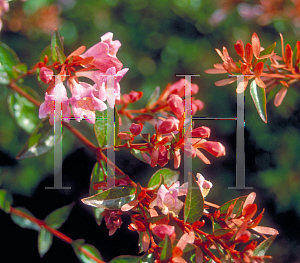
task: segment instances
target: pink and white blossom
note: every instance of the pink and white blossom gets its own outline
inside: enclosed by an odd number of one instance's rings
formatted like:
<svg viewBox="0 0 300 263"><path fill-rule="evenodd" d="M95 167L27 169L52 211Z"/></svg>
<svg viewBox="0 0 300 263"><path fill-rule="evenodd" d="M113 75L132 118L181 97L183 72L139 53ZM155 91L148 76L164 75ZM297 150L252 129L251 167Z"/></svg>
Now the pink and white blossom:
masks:
<svg viewBox="0 0 300 263"><path fill-rule="evenodd" d="M61 105L62 113L62 118L65 122L69 122L70 120L71 114L71 110L69 104L69 100L67 96L66 88L64 87L63 83L59 83L59 84L55 86L49 94L46 91L45 97L45 101L40 105L39 112L39 118L45 118L49 113L50 118L49 121L52 126L54 123L54 119L55 99L55 90L56 88L60 88L62 92L62 101Z"/></svg>
<svg viewBox="0 0 300 263"><path fill-rule="evenodd" d="M176 183L175 183L168 189L162 184L159 189L157 193L157 197L150 203L149 207L152 208L157 205L162 211L162 213L166 215L171 212L172 213L177 216L183 206L183 202L182 201L178 199L179 193L179 188L180 184L178 180Z"/></svg>
<svg viewBox="0 0 300 263"><path fill-rule="evenodd" d="M105 110L107 107L105 103L96 97L94 95L94 88L90 84L82 82L77 83L75 80L72 80L72 97L70 100L71 105L72 103L72 108L73 114L77 121L79 122L81 119L86 118L86 120L90 123L94 124L95 122L95 117L96 119L95 112L96 110L101 111Z"/></svg>

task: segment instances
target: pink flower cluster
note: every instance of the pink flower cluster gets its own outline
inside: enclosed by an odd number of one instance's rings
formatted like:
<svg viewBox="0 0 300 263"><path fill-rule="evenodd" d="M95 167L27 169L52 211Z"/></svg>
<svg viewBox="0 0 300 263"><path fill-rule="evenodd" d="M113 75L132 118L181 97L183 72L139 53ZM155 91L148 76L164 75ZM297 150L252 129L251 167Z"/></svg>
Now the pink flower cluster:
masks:
<svg viewBox="0 0 300 263"><path fill-rule="evenodd" d="M181 187L179 181L178 181L171 185L169 189L166 188L165 185L161 185L157 193L157 197L150 203L149 207L152 208L155 206L157 206L161 209L163 214L167 215L170 212L176 216L178 216L179 213L183 206L183 202L177 198L179 197L177 196L182 196L187 194L188 188L188 183L184 183ZM211 182L207 181L200 173L197 173L197 177L198 179L197 184L198 184L203 196L205 197L208 193L210 189L213 186Z"/></svg>
<svg viewBox="0 0 300 263"><path fill-rule="evenodd" d="M108 108L104 101L107 101L112 109L115 104L115 100L120 100L120 87L119 82L129 69L126 68L122 69L122 63L117 59L116 54L121 44L118 40L112 41L113 34L109 32L101 37L101 41L86 51L85 53L81 54L84 50L80 48L72 53L67 59L59 74L60 78L56 77L56 83L59 78L59 84L55 83L54 72L45 66L42 66L40 70L40 79L51 87L50 92L46 92L45 100L40 107L39 112L39 118L45 118L49 113L50 117L50 123L54 124L55 92L55 88L59 88L62 93L62 113L64 122L70 122L71 114L70 103L72 107L73 116L78 122L84 118L90 123L94 124L96 116L95 111L102 111ZM72 94L71 98L68 98L66 88L60 81L65 78L64 73L72 74L67 77L68 86ZM93 85L78 80L79 77L86 77L93 81ZM78 65L84 67L77 71L73 68ZM62 70L68 66L72 69L70 71ZM67 62L72 59L73 65Z"/></svg>

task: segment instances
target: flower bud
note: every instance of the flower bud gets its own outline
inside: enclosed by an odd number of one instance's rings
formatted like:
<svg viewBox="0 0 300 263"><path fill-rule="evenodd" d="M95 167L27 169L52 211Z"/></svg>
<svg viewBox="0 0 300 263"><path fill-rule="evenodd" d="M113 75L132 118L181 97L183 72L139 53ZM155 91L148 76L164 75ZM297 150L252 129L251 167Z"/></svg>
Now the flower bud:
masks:
<svg viewBox="0 0 300 263"><path fill-rule="evenodd" d="M201 147L203 148L216 157L218 157L222 156L226 154L225 152L225 148L220 142L210 141L204 141Z"/></svg>
<svg viewBox="0 0 300 263"><path fill-rule="evenodd" d="M130 128L130 132L134 135L136 136L140 134L143 128L143 124L141 123L137 124L133 123L132 124Z"/></svg>
<svg viewBox="0 0 300 263"><path fill-rule="evenodd" d="M178 119L182 118L184 114L184 109L183 100L177 95L171 95L168 101L168 103L170 107Z"/></svg>
<svg viewBox="0 0 300 263"><path fill-rule="evenodd" d="M161 225L157 225L152 228L152 232L157 236L163 239L165 238L165 235L169 235L170 237L175 234L175 227L173 226L162 224Z"/></svg>
<svg viewBox="0 0 300 263"><path fill-rule="evenodd" d="M40 79L46 84L48 84L52 79L54 72L52 70L45 67L42 67L40 70Z"/></svg>
<svg viewBox="0 0 300 263"><path fill-rule="evenodd" d="M179 121L179 120L173 117L169 117L169 118L161 123L158 128L158 132L162 134L166 134L177 130L178 129Z"/></svg>
<svg viewBox="0 0 300 263"><path fill-rule="evenodd" d="M192 130L192 137L203 138L208 138L210 135L210 129L207 127L203 126Z"/></svg>

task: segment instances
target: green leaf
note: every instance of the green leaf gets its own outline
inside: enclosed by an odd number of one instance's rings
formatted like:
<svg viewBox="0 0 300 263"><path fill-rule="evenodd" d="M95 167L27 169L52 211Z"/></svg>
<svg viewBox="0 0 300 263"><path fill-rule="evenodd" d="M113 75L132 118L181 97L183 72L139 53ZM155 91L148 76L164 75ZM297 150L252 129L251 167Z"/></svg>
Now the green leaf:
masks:
<svg viewBox="0 0 300 263"><path fill-rule="evenodd" d="M264 88L260 88L256 83L254 79L251 83L250 88L250 93L259 115L264 122L267 123L266 101L266 93Z"/></svg>
<svg viewBox="0 0 300 263"><path fill-rule="evenodd" d="M114 187L110 189L95 195L82 199L82 202L88 205L112 210L116 210L120 209L123 205L135 199L135 193L136 189L132 186L117 186L119 187Z"/></svg>
<svg viewBox="0 0 300 263"><path fill-rule="evenodd" d="M156 176L150 179L150 180L147 187L148 187L149 190L157 189L158 188L163 184L164 184L164 176L160 173L159 172L158 176ZM151 180L152 179L154 180Z"/></svg>
<svg viewBox="0 0 300 263"><path fill-rule="evenodd" d="M160 183L160 174L162 174L164 179L164 183L169 187L179 179L179 173L178 171L174 171L168 168L164 168L157 170L151 177L148 183L148 186L146 187L152 187L152 188L156 186Z"/></svg>
<svg viewBox="0 0 300 263"><path fill-rule="evenodd" d="M10 80L15 78L19 75L12 68L17 65L21 62L20 61L15 52L5 44L1 42L0 43L0 84L5 84L3 85L9 84Z"/></svg>
<svg viewBox="0 0 300 263"><path fill-rule="evenodd" d="M103 171L104 169L104 171L107 175L106 168L106 164L102 161L101 160L103 169L102 171L101 167L97 161L94 166L91 174L90 183L90 188L89 193L91 196L99 193L103 191L104 190L94 190L93 187L94 183L104 181L105 176L103 173ZM100 227L103 217L101 214L105 209L104 208L100 208L92 207L96 222Z"/></svg>
<svg viewBox="0 0 300 263"><path fill-rule="evenodd" d="M32 133L40 121L38 117L38 108L24 97L15 92L12 92L8 97L8 99L9 109L12 115L16 120L17 124L27 132Z"/></svg>
<svg viewBox="0 0 300 263"><path fill-rule="evenodd" d="M236 216L237 218L240 214L237 212L240 210L240 206L244 203L247 197L247 194L246 196L242 196L238 198L231 200L227 202L221 206L220 206L219 210L220 210L221 217L224 216L226 216L228 209L230 205L235 203L234 209L233 209L232 213L237 215Z"/></svg>
<svg viewBox="0 0 300 263"><path fill-rule="evenodd" d="M26 228L35 230L39 231L40 230L40 226L26 218L15 214L13 213L11 213L11 217L12 221L18 225L23 228ZM16 209L24 213L29 216L30 216L34 218L33 214L29 212L26 208L22 207L16 207Z"/></svg>
<svg viewBox="0 0 300 263"><path fill-rule="evenodd" d="M146 105L146 108L157 101L160 95L160 88L161 87L157 86L154 91L151 95Z"/></svg>
<svg viewBox="0 0 300 263"><path fill-rule="evenodd" d="M51 53L53 61L56 62L58 59L59 55L58 55L56 47L58 47L62 52L63 54L63 41L62 37L61 37L56 29L55 29L52 35L51 42Z"/></svg>
<svg viewBox="0 0 300 263"><path fill-rule="evenodd" d="M274 235L265 240L257 246L253 252L253 255L256 256L264 256L267 250L273 242L276 237L276 235Z"/></svg>
<svg viewBox="0 0 300 263"><path fill-rule="evenodd" d="M200 188L196 181L194 177L191 173L189 173L188 178L188 191L186 197L184 208L184 221L192 224L193 223L197 221L201 218L204 208L204 199L201 192Z"/></svg>
<svg viewBox="0 0 300 263"><path fill-rule="evenodd" d="M172 252L173 248L172 247L172 243L170 238L169 235L165 235L165 238L163 243L163 247L161 252L160 259L161 261L165 261L167 262L172 256Z"/></svg>
<svg viewBox="0 0 300 263"><path fill-rule="evenodd" d="M147 251L140 259L140 260L136 262L138 263L153 263L155 259L154 253L150 253L150 255Z"/></svg>
<svg viewBox="0 0 300 263"><path fill-rule="evenodd" d="M150 137L151 139L150 134L151 133L147 133L145 134L140 134L140 135L144 141L147 141L145 142L150 143Z"/></svg>
<svg viewBox="0 0 300 263"><path fill-rule="evenodd" d="M194 245L192 245L188 243L184 249L183 251L182 258L188 262L195 262L195 260L193 260L195 256L195 249Z"/></svg>
<svg viewBox="0 0 300 263"><path fill-rule="evenodd" d="M137 261L142 257L138 256L122 255L123 256L119 256L114 258L110 261L108 262L111 263L137 263Z"/></svg>
<svg viewBox="0 0 300 263"><path fill-rule="evenodd" d="M147 222L154 224L156 222L164 218L166 218L166 215L161 215L159 216L147 218Z"/></svg>
<svg viewBox="0 0 300 263"><path fill-rule="evenodd" d="M39 232L38 239L38 250L40 257L42 257L47 253L50 248L52 244L53 239L53 235L42 226Z"/></svg>
<svg viewBox="0 0 300 263"><path fill-rule="evenodd" d="M45 118L40 122L31 135L22 149L19 153L16 158L19 159L24 159L34 157L36 157L47 152L53 148L54 144L54 131L53 127L49 122L48 118Z"/></svg>
<svg viewBox="0 0 300 263"><path fill-rule="evenodd" d="M62 64L65 62L66 58L66 57L61 49L57 46L55 46L57 55L58 57L59 62Z"/></svg>
<svg viewBox="0 0 300 263"><path fill-rule="evenodd" d="M46 224L55 229L57 229L61 227L67 219L68 218L75 203L71 203L70 205L67 205L55 210L48 215L45 219Z"/></svg>
<svg viewBox="0 0 300 263"><path fill-rule="evenodd" d="M273 44L263 50L260 54L260 56L268 55L272 53L272 52L275 48L276 46L276 42L273 43ZM261 59L257 61L258 62L256 63L261 62L265 63L267 59L266 57L265 59Z"/></svg>
<svg viewBox="0 0 300 263"><path fill-rule="evenodd" d="M10 207L13 202L13 198L12 197L7 191L8 190L2 189L0 191L0 208L2 209L7 213L11 212L10 211Z"/></svg>
<svg viewBox="0 0 300 263"><path fill-rule="evenodd" d="M109 126L107 122L107 110L103 111L96 111L96 118L94 126L94 130L98 143L100 147L105 147L103 146L107 145L107 138L108 134L111 134L113 130L112 129L114 128Z"/></svg>
<svg viewBox="0 0 300 263"><path fill-rule="evenodd" d="M75 252L75 253L82 263L92 263L96 262L92 257L102 260L102 258L99 251L93 246L89 244L83 243L86 242L82 239L77 239L79 240L74 240L71 244ZM82 250L84 250L88 252L91 256L87 256Z"/></svg>

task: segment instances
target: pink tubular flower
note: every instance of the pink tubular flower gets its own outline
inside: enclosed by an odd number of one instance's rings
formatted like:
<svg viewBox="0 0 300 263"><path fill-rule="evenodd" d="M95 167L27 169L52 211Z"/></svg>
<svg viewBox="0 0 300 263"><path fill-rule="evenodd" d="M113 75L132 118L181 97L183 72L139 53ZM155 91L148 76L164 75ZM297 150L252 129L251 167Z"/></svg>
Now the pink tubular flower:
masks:
<svg viewBox="0 0 300 263"><path fill-rule="evenodd" d="M150 203L149 207L152 208L157 205L161 210L162 208L162 213L166 215L171 212L172 213L176 216L178 216L179 211L181 210L183 206L183 202L181 201L177 198L179 194L179 188L180 184L179 181L175 183L168 189L163 185L161 185L157 193L157 197Z"/></svg>
<svg viewBox="0 0 300 263"><path fill-rule="evenodd" d="M102 42L108 44L109 48L109 54L112 56L116 57L117 52L121 45L120 41L118 40L112 41L113 35L113 33L109 32L108 32L102 36L101 39Z"/></svg>
<svg viewBox="0 0 300 263"><path fill-rule="evenodd" d="M183 101L178 95L174 95L172 94L168 100L168 103L173 112L176 116L177 118L181 119L183 117L184 113L184 108Z"/></svg>
<svg viewBox="0 0 300 263"><path fill-rule="evenodd" d="M158 225L156 225L152 228L152 232L157 236L163 239L164 239L166 235L168 235L173 238L174 236L174 239L176 235L175 231L175 227L173 226L162 224Z"/></svg>
<svg viewBox="0 0 300 263"><path fill-rule="evenodd" d="M162 134L165 134L178 130L179 120L173 117L169 117L168 119L163 121L158 127L158 132Z"/></svg>
<svg viewBox="0 0 300 263"><path fill-rule="evenodd" d="M117 211L105 210L104 211L102 214L104 217L107 229L109 229L109 236L111 236L115 233L117 229L121 227L122 223L121 215L122 213L121 211Z"/></svg>
<svg viewBox="0 0 300 263"><path fill-rule="evenodd" d="M79 77L86 77L92 79L95 83L94 87L95 89L95 96L99 98L100 100L104 101L107 99L110 106L113 107L114 103L113 98L107 98L107 86L108 76L114 76L114 94L115 100L120 100L120 87L119 83L120 81L127 72L130 69L126 68L125 68L117 72L115 67L111 67L107 69L105 73L104 73L100 71L88 71L78 72L75 74Z"/></svg>
<svg viewBox="0 0 300 263"><path fill-rule="evenodd" d="M72 98L69 100L72 105L73 114L76 119L78 122L83 118L85 117L88 122L94 124L95 122L95 110L97 110L102 111L106 109L106 104L99 99L94 96L93 91L93 87L90 85L86 83L82 82L78 83L74 80L72 80Z"/></svg>
<svg viewBox="0 0 300 263"><path fill-rule="evenodd" d="M40 70L40 79L46 84L48 84L52 79L54 72L52 70L45 67L42 67Z"/></svg>
<svg viewBox="0 0 300 263"><path fill-rule="evenodd" d="M46 91L45 97L45 101L40 105L39 112L39 118L43 118L47 117L48 113L50 116L49 122L52 126L54 123L54 119L55 99L55 89L59 87L62 91L62 102L61 106L62 112L63 117L62 118L65 122L69 122L70 120L71 114L71 110L69 104L69 99L68 99L66 90L63 84L64 83L60 83L54 87L49 94Z"/></svg>
<svg viewBox="0 0 300 263"><path fill-rule="evenodd" d="M118 71L122 69L123 65L116 57L115 55L119 47L120 43L121 42L117 43L116 41L112 41L112 32L110 36L109 32L108 35L106 34L102 36L102 37L104 41L100 42L99 42L93 46L80 56L83 58L89 57L93 57L95 59L90 63L94 66L103 72L106 72L107 69L111 67L115 67Z"/></svg>
<svg viewBox="0 0 300 263"><path fill-rule="evenodd" d="M172 85L169 88L170 95L171 94L176 94L181 97L184 97L185 89L185 85L189 82L185 79L182 79L176 82ZM194 84L191 84L191 93L192 95L198 93L199 88L198 85Z"/></svg>

